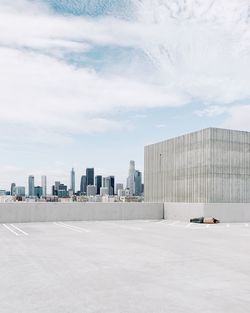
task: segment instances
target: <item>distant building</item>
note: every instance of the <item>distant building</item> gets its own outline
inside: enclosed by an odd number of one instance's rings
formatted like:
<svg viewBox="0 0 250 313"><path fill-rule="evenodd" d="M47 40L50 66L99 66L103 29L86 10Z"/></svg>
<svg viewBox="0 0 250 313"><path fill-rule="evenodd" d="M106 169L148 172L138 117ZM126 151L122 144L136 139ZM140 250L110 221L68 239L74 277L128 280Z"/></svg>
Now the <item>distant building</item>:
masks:
<svg viewBox="0 0 250 313"><path fill-rule="evenodd" d="M15 191L16 185L17 184L13 183L12 182L10 191L12 196L15 196Z"/></svg>
<svg viewBox="0 0 250 313"><path fill-rule="evenodd" d="M94 168L86 168L86 172L87 186L90 185L94 185Z"/></svg>
<svg viewBox="0 0 250 313"><path fill-rule="evenodd" d="M81 178L80 186L80 190L81 194L83 194L87 192L87 179L86 175L82 175Z"/></svg>
<svg viewBox="0 0 250 313"><path fill-rule="evenodd" d="M109 194L109 188L107 187L101 187L100 190L100 195L103 196L108 196Z"/></svg>
<svg viewBox="0 0 250 313"><path fill-rule="evenodd" d="M117 193L118 197L125 197L126 195L126 191L123 189L118 189Z"/></svg>
<svg viewBox="0 0 250 313"><path fill-rule="evenodd" d="M135 186L135 190L134 194L137 196L140 196L142 193L142 173L140 171L136 170L134 176Z"/></svg>
<svg viewBox="0 0 250 313"><path fill-rule="evenodd" d="M87 196L95 196L97 191L97 189L95 185L88 185L87 188Z"/></svg>
<svg viewBox="0 0 250 313"><path fill-rule="evenodd" d="M44 174L42 177L41 175L41 185L43 192L42 196L46 197L47 195L47 178Z"/></svg>
<svg viewBox="0 0 250 313"><path fill-rule="evenodd" d="M129 166L129 171L127 181L127 189L129 189L130 195L134 195L135 191L135 179L134 181L135 175L135 161L131 160Z"/></svg>
<svg viewBox="0 0 250 313"><path fill-rule="evenodd" d="M97 188L97 195L100 195L100 189L102 186L102 176L101 175L97 175L95 178L95 185Z"/></svg>
<svg viewBox="0 0 250 313"><path fill-rule="evenodd" d="M33 197L34 197L34 176L32 175L30 175L28 179L28 196Z"/></svg>
<svg viewBox="0 0 250 313"><path fill-rule="evenodd" d="M118 192L119 190L123 190L124 189L124 185L121 183L117 183L116 186L116 193L118 196Z"/></svg>
<svg viewBox="0 0 250 313"><path fill-rule="evenodd" d="M75 192L75 173L74 168L72 168L70 176L71 178L71 185L70 185L73 192L74 194Z"/></svg>
<svg viewBox="0 0 250 313"><path fill-rule="evenodd" d="M42 197L43 193L43 188L40 186L35 186L34 189L34 193L35 197L40 198Z"/></svg>
<svg viewBox="0 0 250 313"><path fill-rule="evenodd" d="M15 195L17 196L24 197L25 195L25 187L23 186L16 186L15 189Z"/></svg>
<svg viewBox="0 0 250 313"><path fill-rule="evenodd" d="M103 180L103 187L109 188L108 189L108 194L110 195L114 195L114 176L107 176L109 177L104 177Z"/></svg>
<svg viewBox="0 0 250 313"><path fill-rule="evenodd" d="M58 192L58 197L64 198L69 196L68 195L67 186L61 183L60 183L58 187L58 191L57 194Z"/></svg>

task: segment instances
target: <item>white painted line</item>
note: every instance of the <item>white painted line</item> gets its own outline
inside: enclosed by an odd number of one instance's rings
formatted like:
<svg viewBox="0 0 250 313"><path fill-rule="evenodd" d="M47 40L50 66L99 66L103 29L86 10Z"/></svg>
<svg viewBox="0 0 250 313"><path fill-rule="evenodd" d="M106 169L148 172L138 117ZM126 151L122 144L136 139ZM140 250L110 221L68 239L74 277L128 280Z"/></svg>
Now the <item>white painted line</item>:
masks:
<svg viewBox="0 0 250 313"><path fill-rule="evenodd" d="M5 224L2 225L11 232L15 234L17 236L19 236L19 234L17 233Z"/></svg>
<svg viewBox="0 0 250 313"><path fill-rule="evenodd" d="M11 226L20 232L27 236L30 235L28 233L24 231L12 224L10 224Z"/></svg>
<svg viewBox="0 0 250 313"><path fill-rule="evenodd" d="M206 228L209 228L211 226L208 224L207 223Z"/></svg>
<svg viewBox="0 0 250 313"><path fill-rule="evenodd" d="M190 223L185 226L187 228L191 227L192 224Z"/></svg>
<svg viewBox="0 0 250 313"><path fill-rule="evenodd" d="M245 227L249 227L249 224L247 223L246 222Z"/></svg>
<svg viewBox="0 0 250 313"><path fill-rule="evenodd" d="M77 229L75 229L71 227L64 225L54 222L55 225L66 228L70 230L82 233L83 232Z"/></svg>
<svg viewBox="0 0 250 313"><path fill-rule="evenodd" d="M230 226L230 224L227 224L226 227L229 228Z"/></svg>
<svg viewBox="0 0 250 313"><path fill-rule="evenodd" d="M84 228L72 225L61 222L58 223L72 228L73 228L86 232L90 232L90 231Z"/></svg>

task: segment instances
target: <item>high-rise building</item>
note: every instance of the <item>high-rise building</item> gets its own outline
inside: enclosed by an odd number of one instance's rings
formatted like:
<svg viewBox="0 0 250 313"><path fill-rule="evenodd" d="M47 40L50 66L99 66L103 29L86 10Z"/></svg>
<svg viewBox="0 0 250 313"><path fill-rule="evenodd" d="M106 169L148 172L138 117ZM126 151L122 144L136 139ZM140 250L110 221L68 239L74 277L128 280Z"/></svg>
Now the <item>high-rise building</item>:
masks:
<svg viewBox="0 0 250 313"><path fill-rule="evenodd" d="M71 173L70 177L71 175L71 185L70 185L73 192L74 194L75 192L75 173L74 168L72 168Z"/></svg>
<svg viewBox="0 0 250 313"><path fill-rule="evenodd" d="M115 177L114 176L110 176L110 195L114 195L115 193Z"/></svg>
<svg viewBox="0 0 250 313"><path fill-rule="evenodd" d="M135 184L135 194L136 196L140 196L142 193L142 173L140 171L136 170L135 169L135 174L134 178Z"/></svg>
<svg viewBox="0 0 250 313"><path fill-rule="evenodd" d="M60 181L55 181L55 183L52 187L52 195L57 196L58 194L60 183Z"/></svg>
<svg viewBox="0 0 250 313"><path fill-rule="evenodd" d="M80 190L81 194L86 193L87 191L87 179L86 175L82 175L81 178L80 186Z"/></svg>
<svg viewBox="0 0 250 313"><path fill-rule="evenodd" d="M11 185L11 195L14 196L15 195L15 191L16 185L17 184L13 183Z"/></svg>
<svg viewBox="0 0 250 313"><path fill-rule="evenodd" d="M34 195L34 176L32 175L30 175L28 179L28 196L33 197Z"/></svg>
<svg viewBox="0 0 250 313"><path fill-rule="evenodd" d="M46 197L47 195L47 178L44 174L42 177L41 175L41 185L43 193L42 196Z"/></svg>
<svg viewBox="0 0 250 313"><path fill-rule="evenodd" d="M97 188L97 193L99 196L100 192L100 188L102 187L102 176L101 175L97 175L95 178L95 185Z"/></svg>
<svg viewBox="0 0 250 313"><path fill-rule="evenodd" d="M25 195L25 187L23 186L16 186L15 191L15 195L17 196L24 197Z"/></svg>
<svg viewBox="0 0 250 313"><path fill-rule="evenodd" d="M121 183L117 183L116 186L116 193L118 196L118 190L123 190L124 189L124 185Z"/></svg>
<svg viewBox="0 0 250 313"><path fill-rule="evenodd" d="M127 181L127 189L129 189L129 191L130 195L134 195L135 191L135 178L134 180L135 176L135 161L131 160L130 163L129 167L129 171Z"/></svg>
<svg viewBox="0 0 250 313"><path fill-rule="evenodd" d="M103 180L103 185L101 186L108 188L108 193L109 195L113 195L113 190L114 180L114 176L107 176L109 177L104 177Z"/></svg>
<svg viewBox="0 0 250 313"><path fill-rule="evenodd" d="M87 196L95 196L97 191L97 189L95 185L88 185L87 188Z"/></svg>
<svg viewBox="0 0 250 313"><path fill-rule="evenodd" d="M101 187L100 190L100 194L101 196L105 196L109 195L109 188L107 187Z"/></svg>
<svg viewBox="0 0 250 313"><path fill-rule="evenodd" d="M35 197L40 198L42 197L43 193L43 188L40 186L35 186L34 189L34 193Z"/></svg>
<svg viewBox="0 0 250 313"><path fill-rule="evenodd" d="M86 172L87 186L90 185L94 185L94 168L86 168Z"/></svg>

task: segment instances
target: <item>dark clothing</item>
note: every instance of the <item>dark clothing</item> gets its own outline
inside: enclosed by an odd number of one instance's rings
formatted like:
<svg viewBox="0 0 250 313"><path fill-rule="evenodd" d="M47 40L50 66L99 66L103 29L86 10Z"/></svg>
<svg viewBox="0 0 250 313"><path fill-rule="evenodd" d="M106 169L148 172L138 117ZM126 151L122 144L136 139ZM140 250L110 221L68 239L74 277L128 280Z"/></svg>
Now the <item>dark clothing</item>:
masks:
<svg viewBox="0 0 250 313"><path fill-rule="evenodd" d="M204 221L204 217L199 217L201 218L196 218L190 219L190 223L203 223Z"/></svg>

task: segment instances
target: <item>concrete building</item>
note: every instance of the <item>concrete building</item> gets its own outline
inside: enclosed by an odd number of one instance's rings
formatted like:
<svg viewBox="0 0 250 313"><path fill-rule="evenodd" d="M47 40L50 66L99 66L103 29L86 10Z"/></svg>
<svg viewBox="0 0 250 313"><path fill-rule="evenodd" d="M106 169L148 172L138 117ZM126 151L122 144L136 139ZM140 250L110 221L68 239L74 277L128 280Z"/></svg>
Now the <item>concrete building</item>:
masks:
<svg viewBox="0 0 250 313"><path fill-rule="evenodd" d="M239 220L239 213L244 221L245 211L250 209L250 132L238 131L214 128L208 128L151 145L145 146L145 201L150 202L164 202L166 210L169 212L168 218L180 218L185 215L185 212L189 211L189 217L196 209L196 215L206 215L211 214L219 216L222 211L224 212L224 219L227 214L231 214L231 220ZM174 214L179 210L179 216Z"/></svg>

